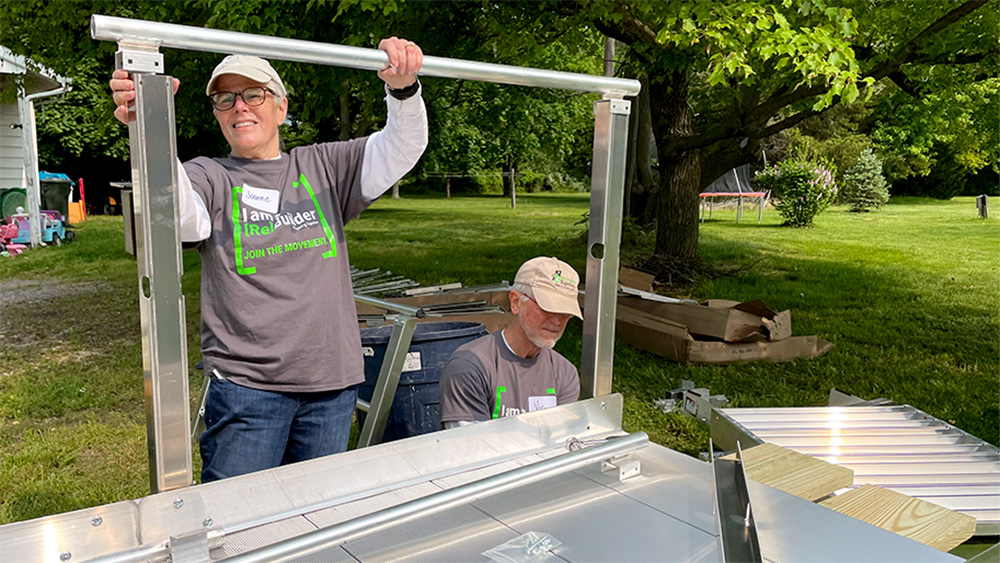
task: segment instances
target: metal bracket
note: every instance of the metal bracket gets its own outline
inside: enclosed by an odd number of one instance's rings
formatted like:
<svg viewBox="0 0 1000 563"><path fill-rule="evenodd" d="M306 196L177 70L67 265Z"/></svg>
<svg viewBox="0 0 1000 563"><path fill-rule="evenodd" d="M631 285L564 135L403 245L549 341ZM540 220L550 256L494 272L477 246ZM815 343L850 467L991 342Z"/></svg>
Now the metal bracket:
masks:
<svg viewBox="0 0 1000 563"><path fill-rule="evenodd" d="M610 110L611 114L626 115L630 115L630 110L631 102L627 100L611 99Z"/></svg>
<svg viewBox="0 0 1000 563"><path fill-rule="evenodd" d="M115 63L116 69L123 69L132 72L158 74L164 72L164 59L163 54L159 52L159 42L152 43L144 42L120 41L115 56Z"/></svg>
<svg viewBox="0 0 1000 563"><path fill-rule="evenodd" d="M178 536L169 538L169 546L170 560L174 563L211 563L210 550L208 535L208 530L202 530Z"/></svg>
<svg viewBox="0 0 1000 563"><path fill-rule="evenodd" d="M641 471L641 464L639 460L630 455L626 455L621 457L615 458L602 462L601 472L612 476L617 473L617 477L620 482L640 475Z"/></svg>
<svg viewBox="0 0 1000 563"><path fill-rule="evenodd" d="M763 560L743 464L741 447L737 441L736 460L720 459L712 459L712 464L714 481L715 506L720 558L721 562L761 563ZM713 446L710 439L709 456L713 456Z"/></svg>
<svg viewBox="0 0 1000 563"><path fill-rule="evenodd" d="M367 406L367 416L356 447L361 448L380 443L396 392L406 356L416 325L416 318L406 315L400 315L394 319L392 332L370 403Z"/></svg>

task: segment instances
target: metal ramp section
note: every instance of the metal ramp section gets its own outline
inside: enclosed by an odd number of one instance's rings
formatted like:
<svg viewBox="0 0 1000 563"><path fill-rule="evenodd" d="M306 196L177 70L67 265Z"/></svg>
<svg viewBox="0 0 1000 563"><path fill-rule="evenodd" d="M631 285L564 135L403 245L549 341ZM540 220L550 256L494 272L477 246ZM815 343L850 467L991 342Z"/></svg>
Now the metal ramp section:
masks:
<svg viewBox="0 0 1000 563"><path fill-rule="evenodd" d="M738 439L746 450L753 443L769 442L832 463L851 468L855 474L855 486L870 483L973 516L977 519L976 536L997 535L1000 531L1000 449L909 405L889 406L845 406L794 408L753 408L717 409L712 413L711 428L713 440L725 449L734 449Z"/></svg>
<svg viewBox="0 0 1000 563"><path fill-rule="evenodd" d="M621 433L622 396L611 395L542 411L444 431L179 490L0 527L3 560L23 562L129 562L170 560L174 562L245 561L487 561L482 553L531 531L548 534L562 543L548 552L565 562L616 561L722 561L712 465L654 444L643 446L631 436L607 440L603 438ZM959 558L758 483L748 483L763 561L958 562ZM597 457L519 483L506 478L518 472L616 446L621 441L629 460L639 463L639 474L611 472ZM480 487L479 491L433 509L429 502L483 483L497 488ZM326 544L308 543L318 535L349 529L353 531L321 538ZM404 514L406 507L425 502L427 509ZM570 438L576 438L583 449L572 448ZM612 462L627 466L619 454Z"/></svg>

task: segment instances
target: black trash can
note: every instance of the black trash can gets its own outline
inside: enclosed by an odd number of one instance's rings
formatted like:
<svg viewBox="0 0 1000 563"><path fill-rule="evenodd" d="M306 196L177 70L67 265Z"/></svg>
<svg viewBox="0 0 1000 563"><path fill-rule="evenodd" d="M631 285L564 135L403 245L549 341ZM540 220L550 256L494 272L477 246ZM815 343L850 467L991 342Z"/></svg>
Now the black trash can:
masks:
<svg viewBox="0 0 1000 563"><path fill-rule="evenodd" d="M71 180L55 179L49 179L40 181L41 209L48 210L56 210L62 215L64 222L68 222L68 214L69 196L73 184Z"/></svg>
<svg viewBox="0 0 1000 563"><path fill-rule="evenodd" d="M383 443L440 430L439 385L440 376L452 353L459 347L488 333L482 323L462 322L424 322L416 325L403 370L382 438ZM366 401L371 401L393 327L388 325L361 329L361 339L364 353L365 381L359 388L359 397ZM359 411L359 423L364 425L365 413Z"/></svg>

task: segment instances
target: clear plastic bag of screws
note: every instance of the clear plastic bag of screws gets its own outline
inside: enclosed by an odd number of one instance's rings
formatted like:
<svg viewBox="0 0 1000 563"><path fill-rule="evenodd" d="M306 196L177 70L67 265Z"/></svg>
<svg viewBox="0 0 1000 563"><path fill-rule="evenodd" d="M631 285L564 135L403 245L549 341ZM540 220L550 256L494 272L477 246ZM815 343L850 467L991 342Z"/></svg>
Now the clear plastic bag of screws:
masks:
<svg viewBox="0 0 1000 563"><path fill-rule="evenodd" d="M548 534L530 531L482 553L482 555L497 563L552 563L563 562L560 558L551 553L551 550L561 545L560 541Z"/></svg>

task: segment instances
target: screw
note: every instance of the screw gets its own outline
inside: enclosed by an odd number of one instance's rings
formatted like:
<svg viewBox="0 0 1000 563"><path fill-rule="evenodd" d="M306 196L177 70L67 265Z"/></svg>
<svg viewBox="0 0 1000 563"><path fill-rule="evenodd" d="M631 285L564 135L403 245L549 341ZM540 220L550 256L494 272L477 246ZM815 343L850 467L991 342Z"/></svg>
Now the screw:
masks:
<svg viewBox="0 0 1000 563"><path fill-rule="evenodd" d="M602 410L606 410L607 408L607 403L605 402L601 402L601 406Z"/></svg>
<svg viewBox="0 0 1000 563"><path fill-rule="evenodd" d="M183 506L184 502L182 498L176 498L173 502L173 506L177 509L179 509Z"/></svg>
<svg viewBox="0 0 1000 563"><path fill-rule="evenodd" d="M103 521L102 517L100 516L96 516L92 518L91 522L92 526L96 527L101 525Z"/></svg>
<svg viewBox="0 0 1000 563"><path fill-rule="evenodd" d="M203 521L203 527L208 528L212 527L213 523L213 522L212 518L205 518Z"/></svg>
<svg viewBox="0 0 1000 563"><path fill-rule="evenodd" d="M72 556L70 552L69 551L65 551L60 554L60 560L64 562L65 562L70 560Z"/></svg>

